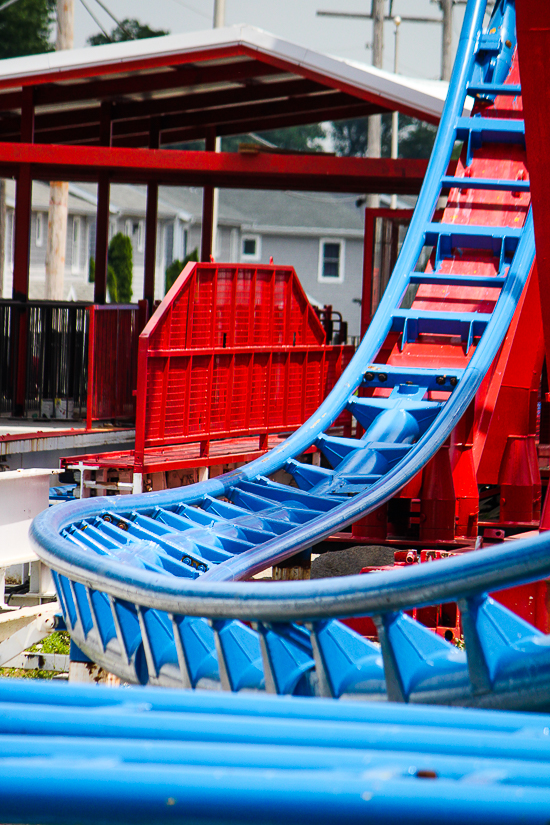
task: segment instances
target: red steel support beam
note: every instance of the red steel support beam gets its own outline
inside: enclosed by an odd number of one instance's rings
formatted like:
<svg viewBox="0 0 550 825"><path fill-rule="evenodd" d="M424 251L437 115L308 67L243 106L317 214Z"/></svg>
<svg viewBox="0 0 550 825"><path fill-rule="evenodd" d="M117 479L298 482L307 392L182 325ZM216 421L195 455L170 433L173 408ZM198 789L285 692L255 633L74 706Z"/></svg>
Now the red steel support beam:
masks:
<svg viewBox="0 0 550 825"><path fill-rule="evenodd" d="M108 171L110 181L142 183L155 179L159 184L203 186L209 184L221 187L263 189L284 189L288 187L304 191L338 191L342 192L418 194L427 168L427 161L423 159L338 157L316 154L239 153L68 146L19 143L0 143L0 174L6 177L16 174L20 164L32 164L33 179L54 180L95 181L103 171ZM449 166L450 175L456 165Z"/></svg>
<svg viewBox="0 0 550 825"><path fill-rule="evenodd" d="M96 228L96 248L95 269L94 300L95 304L106 304L107 285L109 218L110 190L110 182L108 173L102 170L99 176L98 185ZM111 120L110 115L111 103L104 103L101 108L101 140L103 151L109 152L111 140Z"/></svg>
<svg viewBox="0 0 550 825"><path fill-rule="evenodd" d="M149 312L151 312L154 299L156 261L157 222L158 214L158 184L155 180L147 183L146 222L145 248L144 263L144 285L143 298L148 301ZM151 124L149 149L158 150L160 142L160 118L154 117Z"/></svg>
<svg viewBox="0 0 550 825"><path fill-rule="evenodd" d="M517 0L516 5L519 59L521 74L526 136L527 160L530 179L537 254L537 262L540 290L540 301L542 313L547 361L550 354L550 235L548 228L550 221L550 206L548 198L548 182L550 178L550 123L547 116L550 106L550 65L548 59L550 51L550 5L547 0Z"/></svg>
<svg viewBox="0 0 550 825"><path fill-rule="evenodd" d="M214 228L214 187L210 184L204 186L203 195L203 208L202 221L201 244L201 262L208 262L212 253L212 248ZM205 142L205 149L207 153L211 155L215 153L216 143L216 137L215 132L211 129Z"/></svg>
<svg viewBox="0 0 550 825"><path fill-rule="evenodd" d="M30 235L32 208L32 178L30 165L22 164L19 169L16 188L15 209L14 260L12 295L13 299L24 303L28 300L30 251ZM14 406L13 411L16 416L24 416L26 397L27 343L28 314L25 307L18 312L16 332L16 345ZM34 105L32 87L24 90L22 106L22 138L31 145L34 138Z"/></svg>
<svg viewBox="0 0 550 825"><path fill-rule="evenodd" d="M15 213L13 293L14 300L26 301L28 297L28 286L30 251L30 229L32 206L32 180L31 167L27 162L20 165L17 179ZM34 115L33 92L32 88L27 88L23 97L22 114L22 140L27 144L32 145L34 138Z"/></svg>
<svg viewBox="0 0 550 825"><path fill-rule="evenodd" d="M13 283L12 294L13 300L24 301L28 300L30 248L30 236L32 201L32 181L31 168L29 164L21 164L16 186L15 217Z"/></svg>

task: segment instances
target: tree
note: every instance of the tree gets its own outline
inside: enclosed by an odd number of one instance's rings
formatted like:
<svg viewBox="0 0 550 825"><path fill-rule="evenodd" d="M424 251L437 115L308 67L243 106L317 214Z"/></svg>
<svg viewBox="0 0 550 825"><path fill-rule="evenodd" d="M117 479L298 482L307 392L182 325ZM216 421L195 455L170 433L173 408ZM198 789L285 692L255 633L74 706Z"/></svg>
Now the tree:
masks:
<svg viewBox="0 0 550 825"><path fill-rule="evenodd" d="M110 241L108 251L108 265L107 284L111 301L115 303L130 303L132 298L133 256L131 239L122 233L117 233Z"/></svg>
<svg viewBox="0 0 550 825"><path fill-rule="evenodd" d="M186 264L192 261L198 262L199 258L198 253L198 248L195 248L192 252L185 257L182 261L176 259L168 266L165 272L165 294L167 293L181 273Z"/></svg>
<svg viewBox="0 0 550 825"><path fill-rule="evenodd" d="M406 158L426 158L430 157L437 130L434 126L404 115L399 116L399 157ZM329 131L336 153L342 156L355 156L362 157L366 155L368 139L368 118L356 118L331 123ZM391 157L391 115L382 115L382 157Z"/></svg>
<svg viewBox="0 0 550 825"><path fill-rule="evenodd" d="M113 28L108 36L101 32L91 36L87 39L87 43L92 46L102 45L114 42L118 42L156 37L166 35L170 33L169 31L153 29L146 24L142 24L136 19L126 18L120 22L120 24Z"/></svg>
<svg viewBox="0 0 550 825"><path fill-rule="evenodd" d="M0 59L4 59L35 54L52 51L54 47L50 41L51 31L55 18L56 0L20 0L2 11L0 15Z"/></svg>
<svg viewBox="0 0 550 825"><path fill-rule="evenodd" d="M314 151L322 148L321 144L326 137L325 128L320 124L310 124L301 126L290 127L258 132L258 136L276 148L299 152L304 151ZM222 151L234 152L238 150L239 144L256 142L251 134L222 137ZM262 142L257 141L260 147Z"/></svg>

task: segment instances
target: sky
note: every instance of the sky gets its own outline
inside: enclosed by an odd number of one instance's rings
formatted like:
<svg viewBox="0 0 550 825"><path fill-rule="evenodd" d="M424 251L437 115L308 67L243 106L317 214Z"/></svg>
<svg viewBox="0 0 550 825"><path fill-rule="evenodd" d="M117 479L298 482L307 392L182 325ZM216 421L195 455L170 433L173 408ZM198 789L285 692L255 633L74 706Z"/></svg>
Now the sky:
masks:
<svg viewBox="0 0 550 825"><path fill-rule="evenodd" d="M370 0L226 0L226 25L246 24L255 26L284 39L315 50L343 58L370 64L371 53L367 46L372 39L371 20L323 17L316 14L318 10L370 13ZM166 29L174 34L205 30L212 27L214 0L135 0L101 0L117 19L136 18L154 28ZM435 79L440 77L441 45L441 26L434 24L403 23L400 28L399 43L399 72L405 75ZM438 4L432 0L393 0L393 15L440 17ZM75 48L84 47L89 36L100 30L80 0L75 0ZM385 25L384 68L393 72L394 56L394 24L389 20ZM107 32L116 24L95 0L85 1ZM455 8L453 25L455 49L465 7L460 5Z"/></svg>

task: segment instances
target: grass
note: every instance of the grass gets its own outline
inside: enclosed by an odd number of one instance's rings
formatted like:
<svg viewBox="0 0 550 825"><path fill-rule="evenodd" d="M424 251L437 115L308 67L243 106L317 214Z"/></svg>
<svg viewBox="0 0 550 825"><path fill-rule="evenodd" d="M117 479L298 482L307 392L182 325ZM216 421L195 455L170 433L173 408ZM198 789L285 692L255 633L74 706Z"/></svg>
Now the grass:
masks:
<svg viewBox="0 0 550 825"><path fill-rule="evenodd" d="M70 634L66 631L58 631L51 634L41 641L29 648L29 652L34 653L50 653L68 655L70 650ZM28 669L3 667L5 668L0 668L0 676L14 678L45 679L53 679L57 672L38 669Z"/></svg>

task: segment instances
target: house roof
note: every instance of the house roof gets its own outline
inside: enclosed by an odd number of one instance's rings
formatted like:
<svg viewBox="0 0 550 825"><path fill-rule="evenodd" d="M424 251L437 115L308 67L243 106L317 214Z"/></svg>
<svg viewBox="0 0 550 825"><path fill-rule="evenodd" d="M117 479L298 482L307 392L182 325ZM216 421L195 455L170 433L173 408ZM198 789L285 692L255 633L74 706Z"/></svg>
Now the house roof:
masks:
<svg viewBox="0 0 550 825"><path fill-rule="evenodd" d="M31 56L0 61L0 140L15 142L21 139L21 112L29 99L24 88L33 86L34 140L38 143L105 145L105 123L112 132L112 146L149 147L152 132L159 134L160 146L203 138L213 133L223 135L366 115L395 109L435 123L440 117L447 88L446 84L397 76L372 67L321 54L247 25L231 27Z"/></svg>

